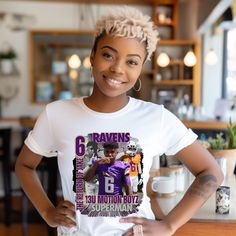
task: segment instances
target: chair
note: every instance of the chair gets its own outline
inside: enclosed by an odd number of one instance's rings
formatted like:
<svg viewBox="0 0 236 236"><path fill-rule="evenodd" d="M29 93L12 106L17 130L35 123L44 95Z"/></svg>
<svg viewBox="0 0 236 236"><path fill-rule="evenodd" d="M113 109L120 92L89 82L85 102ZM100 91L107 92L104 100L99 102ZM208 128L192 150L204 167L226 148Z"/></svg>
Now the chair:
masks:
<svg viewBox="0 0 236 236"><path fill-rule="evenodd" d="M4 191L4 222L7 227L11 224L11 215L12 207L11 190L11 154L10 156L11 150L11 128L1 128L0 131L0 160L2 164L2 175Z"/></svg>

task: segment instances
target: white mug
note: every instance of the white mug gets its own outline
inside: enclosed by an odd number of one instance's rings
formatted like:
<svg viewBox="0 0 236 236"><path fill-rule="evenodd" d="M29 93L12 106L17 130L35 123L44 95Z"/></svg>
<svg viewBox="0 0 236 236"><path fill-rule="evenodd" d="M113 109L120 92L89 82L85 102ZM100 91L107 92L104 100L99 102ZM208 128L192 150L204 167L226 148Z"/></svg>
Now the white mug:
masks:
<svg viewBox="0 0 236 236"><path fill-rule="evenodd" d="M152 183L152 190L158 194L158 195L163 196L171 196L175 195L175 178L171 176L156 176L158 177L154 177Z"/></svg>

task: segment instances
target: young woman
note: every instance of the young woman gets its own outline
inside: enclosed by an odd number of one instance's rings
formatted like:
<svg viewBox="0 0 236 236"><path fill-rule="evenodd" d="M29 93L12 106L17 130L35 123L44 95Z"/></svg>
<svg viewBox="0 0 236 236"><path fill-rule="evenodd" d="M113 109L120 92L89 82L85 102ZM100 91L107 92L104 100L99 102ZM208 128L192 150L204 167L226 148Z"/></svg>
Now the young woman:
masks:
<svg viewBox="0 0 236 236"><path fill-rule="evenodd" d="M124 7L104 17L97 22L95 40L91 55L92 73L95 81L91 96L76 98L70 100L58 101L48 104L38 119L34 128L29 134L16 163L16 172L24 190L48 225L52 227L58 227L58 235L117 236L123 235L166 236L173 235L176 230L186 223L216 189L222 180L223 176L217 164L209 153L196 142L197 136L183 125L180 120L161 105L146 102L127 96L127 91L141 86L139 77L144 63L148 60L156 47L158 34L151 19L134 8ZM143 189L142 194L118 196L107 196L85 195L83 187L83 158L85 154L86 144L90 141L96 142L100 148L106 142L117 142L121 152L131 140L135 140L142 150L143 156L142 162L143 168ZM150 202L149 173L152 162L152 157L163 154L176 155L179 159L196 177L183 198L172 211L161 219L156 208L156 203ZM45 193L38 179L35 170L43 156L50 157L57 156L62 185L64 200L57 207L52 204ZM73 161L76 157L76 178L75 182L76 192L73 192ZM113 187L112 178L107 178L106 187L110 192Z"/></svg>

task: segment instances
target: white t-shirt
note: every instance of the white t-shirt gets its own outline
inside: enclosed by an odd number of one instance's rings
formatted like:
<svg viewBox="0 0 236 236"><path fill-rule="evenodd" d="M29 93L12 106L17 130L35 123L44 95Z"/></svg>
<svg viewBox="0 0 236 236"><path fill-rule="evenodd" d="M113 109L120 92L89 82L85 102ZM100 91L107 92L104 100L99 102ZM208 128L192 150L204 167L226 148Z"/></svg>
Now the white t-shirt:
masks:
<svg viewBox="0 0 236 236"><path fill-rule="evenodd" d="M82 98L76 98L69 100L56 101L47 105L45 110L40 115L33 129L25 140L25 144L35 153L48 157L58 156L58 161L59 171L61 176L62 188L64 199L68 200L76 204L76 199L82 196L77 194L81 190L81 186L76 189L76 193L73 190L74 181L73 174L74 167L73 160L81 161L81 157L86 153L86 143L89 141L95 141L98 145L98 152L100 156L103 154L103 142L117 142L119 145L119 153L126 153L128 144L136 145L136 151L142 154L142 178L143 182L142 190L138 195L142 197L142 201L140 205L131 204L124 204L124 200L125 196L121 196L117 204L113 204L113 195L110 204L102 200L98 202L99 196L96 196L96 205L99 206L96 210L92 202L86 202L84 194L81 199L84 199L84 207L89 205L87 212L82 208L77 208L76 215L77 228L69 229L65 227L58 227L58 235L81 235L80 230L84 231L84 235L97 236L120 236L133 225L118 222L121 215L131 215L153 219L155 218L150 206L150 200L147 196L146 191L146 185L154 156L163 154L172 155L194 142L197 137L191 130L186 128L179 119L161 105L154 104L129 97L128 105L116 112L110 113L102 113L93 111L85 105ZM101 173L106 172L104 186L107 182L110 187L115 184L110 176L114 175L118 178L121 173L126 173L127 163L123 164L119 161L116 167L110 170L110 166L102 166L107 169ZM132 209L126 209L126 205L133 205ZM109 211L114 211L111 218ZM100 205L107 206L101 210ZM116 207L121 203L121 208ZM112 188L107 188L110 192ZM102 211L104 216L100 216Z"/></svg>

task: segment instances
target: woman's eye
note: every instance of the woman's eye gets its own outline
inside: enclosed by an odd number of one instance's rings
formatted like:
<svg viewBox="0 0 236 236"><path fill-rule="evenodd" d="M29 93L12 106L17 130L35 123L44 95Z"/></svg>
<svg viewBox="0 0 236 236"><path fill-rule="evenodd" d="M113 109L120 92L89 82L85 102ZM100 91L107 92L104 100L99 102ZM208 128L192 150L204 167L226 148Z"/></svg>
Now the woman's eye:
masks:
<svg viewBox="0 0 236 236"><path fill-rule="evenodd" d="M134 60L128 60L128 64L130 64L132 66L137 66L138 64L138 62Z"/></svg>
<svg viewBox="0 0 236 236"><path fill-rule="evenodd" d="M107 59L112 59L112 55L108 53L107 54L106 52L102 54L103 57Z"/></svg>

